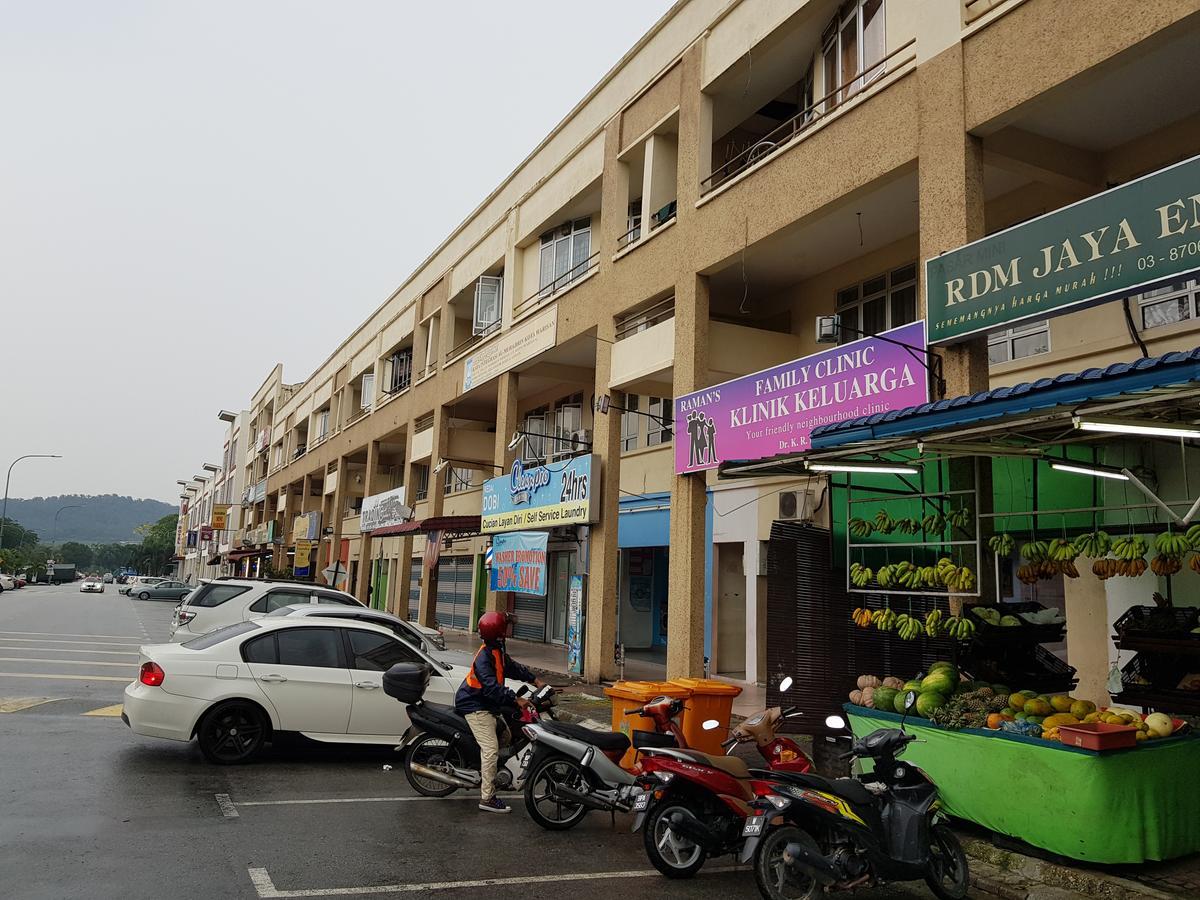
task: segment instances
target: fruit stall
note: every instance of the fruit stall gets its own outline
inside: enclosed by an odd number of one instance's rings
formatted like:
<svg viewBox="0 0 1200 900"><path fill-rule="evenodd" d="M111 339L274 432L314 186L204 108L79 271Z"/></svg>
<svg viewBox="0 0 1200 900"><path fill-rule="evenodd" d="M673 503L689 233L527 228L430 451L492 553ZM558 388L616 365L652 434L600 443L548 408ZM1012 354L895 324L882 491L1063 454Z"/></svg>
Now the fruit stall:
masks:
<svg viewBox="0 0 1200 900"><path fill-rule="evenodd" d="M904 759L923 768L936 783L948 814L1061 856L1094 863L1131 863L1168 859L1200 851L1200 790L1180 790L1180 774L1200 771L1200 741L1185 721L1159 713L1144 714L1132 709L1105 706L1064 693L1049 694L970 679L951 662L932 663L924 677L903 681L895 676L861 675L845 709L855 735L900 725L906 692L917 691L917 703L903 725L922 739L908 746Z"/></svg>

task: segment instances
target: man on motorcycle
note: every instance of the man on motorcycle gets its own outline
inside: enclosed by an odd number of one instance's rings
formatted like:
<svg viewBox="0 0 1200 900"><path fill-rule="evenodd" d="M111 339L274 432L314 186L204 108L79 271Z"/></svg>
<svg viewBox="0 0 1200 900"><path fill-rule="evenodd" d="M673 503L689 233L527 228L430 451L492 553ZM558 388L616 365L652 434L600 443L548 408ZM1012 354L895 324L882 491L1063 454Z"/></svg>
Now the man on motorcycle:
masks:
<svg viewBox="0 0 1200 900"><path fill-rule="evenodd" d="M529 701L505 687L505 677L513 677L542 687L542 681L530 670L509 657L505 648L505 639L511 626L516 622L515 616L506 612L486 612L478 619L478 631L483 643L475 655L470 671L455 696L455 709L468 723L480 749L481 763L481 800L478 807L485 812L509 813L511 808L494 794L494 782L499 751L498 724L505 717L514 719L517 708L528 707Z"/></svg>

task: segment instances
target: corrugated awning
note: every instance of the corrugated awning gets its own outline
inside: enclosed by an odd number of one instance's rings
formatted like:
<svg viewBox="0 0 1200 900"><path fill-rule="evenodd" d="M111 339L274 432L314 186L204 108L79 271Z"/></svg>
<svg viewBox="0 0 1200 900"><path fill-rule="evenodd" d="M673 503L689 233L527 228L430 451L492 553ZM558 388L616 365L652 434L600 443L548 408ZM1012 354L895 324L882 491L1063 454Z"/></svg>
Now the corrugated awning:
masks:
<svg viewBox="0 0 1200 900"><path fill-rule="evenodd" d="M436 531L463 535L467 534L472 535L481 533L481 516L461 515L452 516L429 517L423 520L415 520L374 530L369 532L372 538L420 533L427 534Z"/></svg>
<svg viewBox="0 0 1200 900"><path fill-rule="evenodd" d="M366 532L372 537L381 537L401 535L414 533L420 531L421 525L420 521L414 520L373 530Z"/></svg>
<svg viewBox="0 0 1200 900"><path fill-rule="evenodd" d="M231 550L228 555L228 561L232 562L247 558L271 554L273 551L269 549L239 549L237 550Z"/></svg>

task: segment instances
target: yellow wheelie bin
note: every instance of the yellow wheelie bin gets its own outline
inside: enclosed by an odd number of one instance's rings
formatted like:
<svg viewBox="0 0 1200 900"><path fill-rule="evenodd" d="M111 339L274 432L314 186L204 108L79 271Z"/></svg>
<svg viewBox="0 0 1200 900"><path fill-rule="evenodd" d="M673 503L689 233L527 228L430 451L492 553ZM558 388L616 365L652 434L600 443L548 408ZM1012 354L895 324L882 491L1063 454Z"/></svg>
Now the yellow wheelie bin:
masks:
<svg viewBox="0 0 1200 900"><path fill-rule="evenodd" d="M690 692L691 697L683 713L681 727L689 747L706 753L723 754L721 744L728 736L732 713L733 700L743 691L740 687L712 679L677 678L668 683ZM717 720L719 727L705 731L702 724L708 720Z"/></svg>
<svg viewBox="0 0 1200 900"><path fill-rule="evenodd" d="M654 731L655 726L652 719L634 715L626 715L631 711L639 708L657 697L686 698L691 694L688 690L672 682L648 681L622 681L604 689L606 695L611 698L612 730L621 732L633 740L633 731ZM637 753L632 746L619 763L626 768L632 766Z"/></svg>

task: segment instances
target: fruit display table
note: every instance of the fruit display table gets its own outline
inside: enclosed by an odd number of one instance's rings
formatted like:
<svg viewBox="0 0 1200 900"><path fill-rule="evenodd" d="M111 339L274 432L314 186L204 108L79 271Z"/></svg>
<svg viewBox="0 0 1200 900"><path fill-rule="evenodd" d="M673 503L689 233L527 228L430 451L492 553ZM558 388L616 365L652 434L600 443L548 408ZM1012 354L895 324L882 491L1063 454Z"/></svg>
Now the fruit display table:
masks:
<svg viewBox="0 0 1200 900"><path fill-rule="evenodd" d="M1138 863L1150 860L1166 860L1200 851L1200 788L1194 779L1200 770L1200 737L1178 736L1141 744L1134 748L1099 754L1037 739L988 730L946 730L910 717L904 727L924 741L910 744L903 759L921 767L938 785L945 810L951 815L1065 857L1095 863ZM849 704L845 707L853 733L860 737L879 728L898 727L901 716Z"/></svg>

